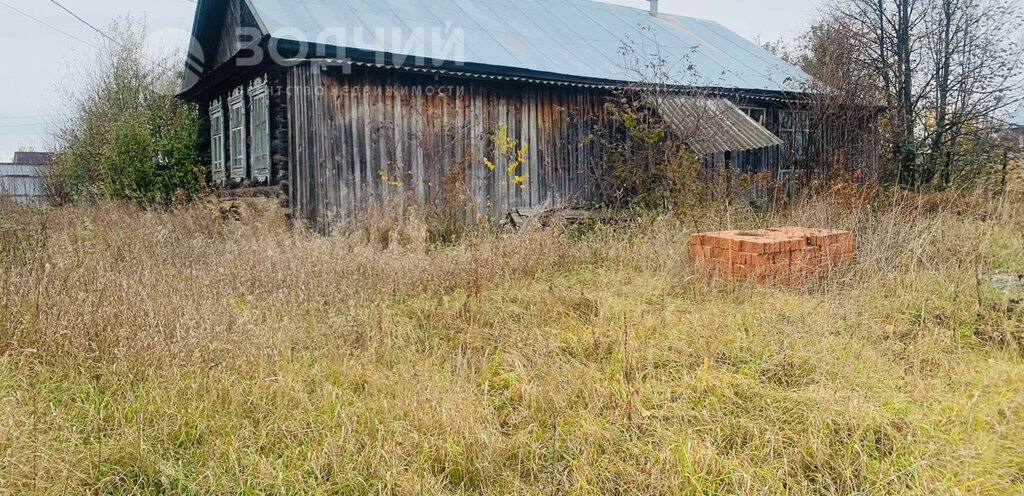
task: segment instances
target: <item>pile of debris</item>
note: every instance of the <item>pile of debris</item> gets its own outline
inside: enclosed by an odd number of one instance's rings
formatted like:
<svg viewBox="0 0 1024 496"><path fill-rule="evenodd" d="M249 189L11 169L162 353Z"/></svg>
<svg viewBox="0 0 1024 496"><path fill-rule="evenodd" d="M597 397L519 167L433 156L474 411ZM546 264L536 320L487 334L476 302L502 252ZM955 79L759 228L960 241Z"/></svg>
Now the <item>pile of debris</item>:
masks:
<svg viewBox="0 0 1024 496"><path fill-rule="evenodd" d="M713 276L728 280L749 280L762 284L798 284L819 273L852 258L854 251L853 234L846 231L785 227L784 228L748 231L727 231L693 234L691 245L691 252L699 268Z"/></svg>
<svg viewBox="0 0 1024 496"><path fill-rule="evenodd" d="M502 224L518 232L528 232L537 228L546 228L555 225L577 225L591 223L604 224L623 225L629 222L629 216L625 213L611 210L595 209L579 209L564 207L560 208L515 208L507 215Z"/></svg>

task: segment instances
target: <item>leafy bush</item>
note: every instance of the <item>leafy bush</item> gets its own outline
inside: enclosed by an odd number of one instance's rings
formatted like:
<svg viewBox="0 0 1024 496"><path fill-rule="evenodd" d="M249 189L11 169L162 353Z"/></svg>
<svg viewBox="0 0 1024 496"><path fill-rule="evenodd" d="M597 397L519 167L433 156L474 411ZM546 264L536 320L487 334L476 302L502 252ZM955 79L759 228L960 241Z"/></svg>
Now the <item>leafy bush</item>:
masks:
<svg viewBox="0 0 1024 496"><path fill-rule="evenodd" d="M172 93L181 75L164 67L178 65L172 62L163 66L148 59L143 46L143 27L130 18L112 27L113 37L102 46L97 63L89 66L81 77L73 78L83 82L81 89L70 96L72 113L54 138L58 145L54 168L48 180L48 191L54 203L91 202L102 199L124 199L147 206L165 205L201 194L205 186L205 162L202 152L203 123L196 105L176 99Z"/></svg>

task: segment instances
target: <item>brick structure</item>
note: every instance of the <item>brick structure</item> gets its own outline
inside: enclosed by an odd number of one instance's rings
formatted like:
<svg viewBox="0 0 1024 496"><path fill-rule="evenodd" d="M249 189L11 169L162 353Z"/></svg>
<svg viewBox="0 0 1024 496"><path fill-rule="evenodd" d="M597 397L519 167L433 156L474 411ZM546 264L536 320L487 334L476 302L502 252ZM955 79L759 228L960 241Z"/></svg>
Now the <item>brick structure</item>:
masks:
<svg viewBox="0 0 1024 496"><path fill-rule="evenodd" d="M761 284L795 284L849 259L854 255L853 234L846 231L811 229L796 227L782 227L784 228L749 231L728 231L693 234L691 245L691 252L698 267L717 277L729 280L751 280Z"/></svg>

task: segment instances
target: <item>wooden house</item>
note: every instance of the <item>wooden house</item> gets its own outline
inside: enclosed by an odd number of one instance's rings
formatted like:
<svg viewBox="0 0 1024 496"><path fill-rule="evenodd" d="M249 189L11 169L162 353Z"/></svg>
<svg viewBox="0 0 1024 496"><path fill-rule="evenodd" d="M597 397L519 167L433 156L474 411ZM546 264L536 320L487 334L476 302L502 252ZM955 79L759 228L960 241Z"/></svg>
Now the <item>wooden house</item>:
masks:
<svg viewBox="0 0 1024 496"><path fill-rule="evenodd" d="M1021 103L1015 110L1011 116L1007 119L1003 128L1005 136L1019 149L1024 149L1024 103Z"/></svg>
<svg viewBox="0 0 1024 496"><path fill-rule="evenodd" d="M715 22L657 13L655 0L650 11L580 0L199 0L182 95L209 110L212 181L225 188L271 188L286 197L295 216L326 232L335 224L354 221L370 207L405 202L425 206L445 200L456 178L476 211L496 220L514 208L581 204L596 200L603 149L590 135L605 119L607 99L626 86L656 82L644 71L648 60L658 60L656 85L680 91L651 103L676 127L704 127L703 137L690 137L690 146L712 163L726 161L749 172L768 170L781 177L802 158L808 139L807 115L799 109L810 76Z"/></svg>
<svg viewBox="0 0 1024 496"><path fill-rule="evenodd" d="M40 204L46 202L44 183L45 178L52 166L52 154L41 152L19 152L14 153L13 161L9 163L0 163L0 196L13 202L21 204Z"/></svg>

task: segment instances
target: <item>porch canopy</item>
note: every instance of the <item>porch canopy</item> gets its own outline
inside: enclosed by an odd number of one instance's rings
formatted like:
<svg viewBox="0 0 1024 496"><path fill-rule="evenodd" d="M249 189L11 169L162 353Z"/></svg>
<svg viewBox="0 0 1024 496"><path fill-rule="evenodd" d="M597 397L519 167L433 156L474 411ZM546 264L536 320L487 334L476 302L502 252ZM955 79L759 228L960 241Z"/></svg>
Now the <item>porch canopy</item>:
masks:
<svg viewBox="0 0 1024 496"><path fill-rule="evenodd" d="M729 101L721 98L697 97L686 95L664 95L649 98L648 100L679 138L685 141L695 153L702 155L767 148L784 144L780 139Z"/></svg>

